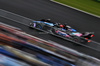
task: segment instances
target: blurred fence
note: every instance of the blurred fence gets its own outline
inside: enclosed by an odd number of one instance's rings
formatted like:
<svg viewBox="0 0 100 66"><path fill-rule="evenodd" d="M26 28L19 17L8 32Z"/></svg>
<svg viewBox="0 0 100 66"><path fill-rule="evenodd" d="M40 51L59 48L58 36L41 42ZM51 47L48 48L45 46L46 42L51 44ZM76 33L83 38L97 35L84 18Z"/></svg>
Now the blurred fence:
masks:
<svg viewBox="0 0 100 66"><path fill-rule="evenodd" d="M84 65L89 66L100 66L100 60L96 58L83 54L71 49L67 47L65 47L56 43L52 42L49 42L36 37L23 32L19 32L15 34L19 35L17 34L19 33L20 35L24 35L24 38L26 35L29 39L29 37L32 38L36 39L39 41L35 42L32 40L26 40L29 42L34 44L34 45L39 47L45 50L47 50L45 49L49 50L49 52L58 56L68 59L73 59L76 65L77 66L86 66ZM33 20L30 19L16 14L10 12L0 9L0 17L3 17L14 21L28 26L29 23L33 21Z"/></svg>

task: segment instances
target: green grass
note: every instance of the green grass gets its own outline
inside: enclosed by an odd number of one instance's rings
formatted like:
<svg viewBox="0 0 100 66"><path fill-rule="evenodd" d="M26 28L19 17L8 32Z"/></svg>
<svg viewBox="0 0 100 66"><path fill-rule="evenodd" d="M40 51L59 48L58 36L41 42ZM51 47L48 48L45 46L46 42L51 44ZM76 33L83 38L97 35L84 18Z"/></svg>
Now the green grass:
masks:
<svg viewBox="0 0 100 66"><path fill-rule="evenodd" d="M66 4L70 6L74 7L87 12L100 16L100 2L97 2L93 0L53 0L64 4Z"/></svg>

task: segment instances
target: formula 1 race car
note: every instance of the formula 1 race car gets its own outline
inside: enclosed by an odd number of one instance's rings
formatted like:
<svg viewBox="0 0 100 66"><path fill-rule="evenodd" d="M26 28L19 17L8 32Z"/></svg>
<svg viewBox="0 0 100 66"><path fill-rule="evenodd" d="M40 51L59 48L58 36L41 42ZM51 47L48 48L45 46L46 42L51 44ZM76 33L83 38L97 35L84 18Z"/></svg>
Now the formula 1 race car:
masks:
<svg viewBox="0 0 100 66"><path fill-rule="evenodd" d="M34 28L48 32L51 34L64 38L65 38L69 40L77 42L86 43L92 41L90 39L92 38L94 33L90 32L81 33L76 31L76 30L70 27L69 25L65 24L63 25L59 23L54 23L50 21L50 19L45 20L43 19L39 21L33 21L32 24L31 22L29 26L33 28Z"/></svg>

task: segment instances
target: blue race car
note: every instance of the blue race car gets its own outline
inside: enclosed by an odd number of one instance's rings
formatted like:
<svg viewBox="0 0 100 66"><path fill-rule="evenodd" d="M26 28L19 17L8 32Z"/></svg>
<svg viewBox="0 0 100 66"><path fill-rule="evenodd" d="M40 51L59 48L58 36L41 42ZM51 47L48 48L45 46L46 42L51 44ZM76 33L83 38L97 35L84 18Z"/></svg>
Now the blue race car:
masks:
<svg viewBox="0 0 100 66"><path fill-rule="evenodd" d="M70 26L66 24L62 25L61 23L55 23L50 21L50 19L46 20L43 19L39 21L32 21L34 22L30 23L30 27L34 28L48 32L51 34L65 38L73 41L73 40L79 42L90 42L90 40L93 36L93 33L89 32L82 33L78 32L74 29L70 27Z"/></svg>

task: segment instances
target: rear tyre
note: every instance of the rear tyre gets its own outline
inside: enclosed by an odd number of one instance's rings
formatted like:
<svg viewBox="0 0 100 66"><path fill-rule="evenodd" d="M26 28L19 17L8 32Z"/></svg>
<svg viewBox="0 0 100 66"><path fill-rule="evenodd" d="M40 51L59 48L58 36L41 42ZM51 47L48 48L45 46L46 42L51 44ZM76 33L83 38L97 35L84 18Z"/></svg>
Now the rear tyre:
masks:
<svg viewBox="0 0 100 66"><path fill-rule="evenodd" d="M79 42L80 42L80 39L78 37L74 37L74 41Z"/></svg>
<svg viewBox="0 0 100 66"><path fill-rule="evenodd" d="M53 27L51 30L53 34L59 35L56 33L56 31Z"/></svg>

